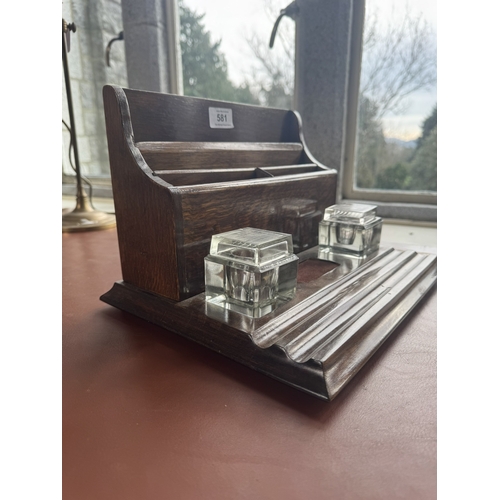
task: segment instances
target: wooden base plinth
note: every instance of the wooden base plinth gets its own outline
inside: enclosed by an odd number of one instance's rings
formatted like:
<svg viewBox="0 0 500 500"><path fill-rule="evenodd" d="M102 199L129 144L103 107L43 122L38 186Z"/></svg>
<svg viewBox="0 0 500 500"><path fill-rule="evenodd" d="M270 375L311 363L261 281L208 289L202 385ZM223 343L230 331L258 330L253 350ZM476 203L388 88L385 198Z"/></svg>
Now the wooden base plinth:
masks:
<svg viewBox="0 0 500 500"><path fill-rule="evenodd" d="M256 370L324 400L332 400L436 283L437 261L436 256L389 248L381 250L364 262L345 256L338 256L335 268L307 282L299 282L296 297L262 318L253 318L206 302L203 293L183 301L176 302L120 281L101 297L104 302L192 340ZM301 265L318 269L317 248L301 254Z"/></svg>

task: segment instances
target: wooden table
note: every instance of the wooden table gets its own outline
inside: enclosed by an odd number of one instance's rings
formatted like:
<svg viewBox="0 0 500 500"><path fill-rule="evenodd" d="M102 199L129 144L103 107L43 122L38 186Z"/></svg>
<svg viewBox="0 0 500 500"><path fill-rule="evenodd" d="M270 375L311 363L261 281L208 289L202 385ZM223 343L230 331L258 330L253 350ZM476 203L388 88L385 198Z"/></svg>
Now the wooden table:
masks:
<svg viewBox="0 0 500 500"><path fill-rule="evenodd" d="M332 403L324 402L252 370L207 349L101 302L98 298L121 278L116 230L63 234L63 499L68 500L147 500L166 499L185 500L286 499L431 499L436 497L436 289L430 293Z"/></svg>

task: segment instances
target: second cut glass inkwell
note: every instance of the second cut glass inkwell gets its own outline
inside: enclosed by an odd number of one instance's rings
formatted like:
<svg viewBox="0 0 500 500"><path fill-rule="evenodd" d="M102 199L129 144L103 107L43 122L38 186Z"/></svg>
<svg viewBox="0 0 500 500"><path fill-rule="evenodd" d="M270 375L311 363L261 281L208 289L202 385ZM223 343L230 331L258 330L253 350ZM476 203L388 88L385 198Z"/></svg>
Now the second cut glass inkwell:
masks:
<svg viewBox="0 0 500 500"><path fill-rule="evenodd" d="M382 219L376 216L377 206L354 203L341 203L327 208L319 225L319 257L334 253L342 253L362 257L366 256L379 249L382 229Z"/></svg>

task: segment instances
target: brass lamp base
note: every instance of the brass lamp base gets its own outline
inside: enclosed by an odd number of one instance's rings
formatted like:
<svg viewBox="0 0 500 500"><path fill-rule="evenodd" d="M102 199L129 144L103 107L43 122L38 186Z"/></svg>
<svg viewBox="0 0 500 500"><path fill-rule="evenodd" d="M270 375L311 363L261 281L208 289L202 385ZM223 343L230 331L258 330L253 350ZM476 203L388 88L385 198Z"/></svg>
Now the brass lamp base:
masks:
<svg viewBox="0 0 500 500"><path fill-rule="evenodd" d="M62 217L62 232L71 232L97 230L108 229L116 226L116 220L114 215L103 212L97 211L92 207L86 195L85 194L81 196L77 196L77 203L75 209L69 213L65 213Z"/></svg>

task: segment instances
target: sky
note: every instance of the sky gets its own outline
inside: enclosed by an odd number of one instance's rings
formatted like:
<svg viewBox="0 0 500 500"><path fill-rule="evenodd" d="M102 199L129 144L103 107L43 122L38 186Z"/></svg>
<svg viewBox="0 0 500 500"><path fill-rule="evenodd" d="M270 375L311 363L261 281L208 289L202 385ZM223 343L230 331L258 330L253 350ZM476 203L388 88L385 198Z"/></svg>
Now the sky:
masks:
<svg viewBox="0 0 500 500"><path fill-rule="evenodd" d="M291 0L245 0L184 0L185 5L200 13L205 13L204 23L207 29L212 33L214 40L221 40L221 51L225 54L228 64L229 76L234 83L241 84L250 73L249 61L253 61L253 56L250 51L246 39L253 33L258 34L260 38L267 41L270 36L275 19L269 15L269 4L275 5L276 12L288 5ZM432 90L414 93L403 116L388 116L383 119L385 137L393 137L405 140L413 140L419 136L423 120L428 116L436 102L436 87ZM367 8L377 8L380 20L387 19L398 15L393 9L403 10L406 2L390 0L367 0ZM437 13L436 0L414 0L409 4L412 11L421 11L428 23L437 31ZM280 29L288 22L292 28L294 23L290 18L282 18ZM280 46L277 41L272 51L280 52Z"/></svg>

